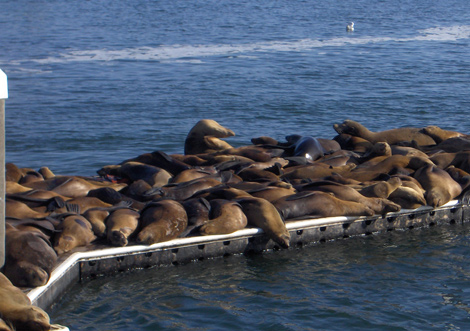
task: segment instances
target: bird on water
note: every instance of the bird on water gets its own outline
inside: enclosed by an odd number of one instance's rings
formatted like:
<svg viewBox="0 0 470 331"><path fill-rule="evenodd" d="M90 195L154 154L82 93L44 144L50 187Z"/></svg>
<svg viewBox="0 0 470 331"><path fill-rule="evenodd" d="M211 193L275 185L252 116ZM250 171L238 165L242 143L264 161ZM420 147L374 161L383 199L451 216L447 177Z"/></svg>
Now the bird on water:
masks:
<svg viewBox="0 0 470 331"><path fill-rule="evenodd" d="M354 31L354 22L351 22L347 25L346 30L346 31L350 31L350 32Z"/></svg>

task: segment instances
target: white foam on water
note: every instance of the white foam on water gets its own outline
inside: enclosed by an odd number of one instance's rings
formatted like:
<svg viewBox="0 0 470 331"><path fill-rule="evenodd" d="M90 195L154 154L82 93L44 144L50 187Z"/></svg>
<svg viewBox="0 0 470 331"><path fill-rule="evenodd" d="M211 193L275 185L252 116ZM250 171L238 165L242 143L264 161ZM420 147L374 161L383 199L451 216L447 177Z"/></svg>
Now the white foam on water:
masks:
<svg viewBox="0 0 470 331"><path fill-rule="evenodd" d="M254 57L251 53L288 52L296 52L328 47L341 47L347 45L361 45L374 43L428 41L453 41L470 38L470 25L462 25L464 26L438 27L418 31L418 35L406 38L390 37L352 37L348 36L324 40L304 39L293 41L278 41L240 44L178 45L164 45L156 47L149 47L127 48L119 50L110 50L104 49L73 51L68 53L59 54L58 56L31 60L43 64L55 63L89 61L116 61L123 60L146 61L202 63L202 58L218 56L226 56L230 58L245 56Z"/></svg>

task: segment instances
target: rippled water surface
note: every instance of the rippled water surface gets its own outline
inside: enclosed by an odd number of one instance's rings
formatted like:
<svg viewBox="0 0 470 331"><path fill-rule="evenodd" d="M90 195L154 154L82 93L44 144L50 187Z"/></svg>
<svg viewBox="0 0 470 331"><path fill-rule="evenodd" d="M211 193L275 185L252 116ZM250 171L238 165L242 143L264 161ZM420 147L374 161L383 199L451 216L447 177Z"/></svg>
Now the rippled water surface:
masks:
<svg viewBox="0 0 470 331"><path fill-rule="evenodd" d="M237 133L226 140L234 146L250 144L250 138L265 135L281 140L294 133L325 138L335 137L332 125L348 118L359 121L374 131L398 127L437 125L447 129L470 133L468 117L470 102L470 7L467 0L431 1L427 0L287 1L249 0L154 1L148 0L123 1L1 0L0 68L8 75L9 97L6 103L6 160L22 167L48 167L57 174L94 175L100 167L156 150L181 154L186 133L200 118L212 118ZM139 329L405 329L468 330L468 225L352 239L313 247L251 257L232 257L183 266L151 270L90 282L76 288L53 310L52 319L76 329L116 330ZM345 27L350 20L355 22L355 32L347 33Z"/></svg>

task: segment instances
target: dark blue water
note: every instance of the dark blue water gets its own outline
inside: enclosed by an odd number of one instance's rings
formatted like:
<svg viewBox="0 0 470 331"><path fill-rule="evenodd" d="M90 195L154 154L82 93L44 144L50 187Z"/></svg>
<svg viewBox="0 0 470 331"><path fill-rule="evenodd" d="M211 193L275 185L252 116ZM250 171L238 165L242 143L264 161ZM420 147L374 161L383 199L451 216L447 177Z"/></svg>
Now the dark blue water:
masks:
<svg viewBox="0 0 470 331"><path fill-rule="evenodd" d="M336 133L331 126L348 118L360 121L374 131L398 127L437 125L450 130L470 132L468 117L470 105L470 6L467 0L436 1L432 0L284 1L252 0L186 1L121 1L1 0L0 67L9 77L9 97L6 103L6 160L22 167L48 167L57 174L94 175L100 167L158 149L170 153L182 153L186 134L200 118L212 118L237 133L226 141L235 146L250 144L250 138L265 135L281 140L293 132L331 139ZM150 284L125 277L89 283L71 297L77 304L55 310L53 317L66 323L81 315L90 329L128 329L137 324L142 328L222 328L254 325L262 330L274 325L280 328L335 329L337 325L368 328L465 329L468 288L464 277L467 263L464 253L455 253L456 258L447 259L441 252L459 252L466 249L467 231L461 236L445 229L429 242L419 235L412 246L402 241L395 249L374 245L375 239L359 239L308 250L283 252L261 257L227 259L159 271ZM133 296L128 303L113 296L117 289L140 294L141 300ZM168 273L177 278L169 285L156 281ZM349 21L355 21L355 32L347 33L345 27ZM96 290L101 287L107 290L95 296ZM341 256L333 257L338 248Z"/></svg>

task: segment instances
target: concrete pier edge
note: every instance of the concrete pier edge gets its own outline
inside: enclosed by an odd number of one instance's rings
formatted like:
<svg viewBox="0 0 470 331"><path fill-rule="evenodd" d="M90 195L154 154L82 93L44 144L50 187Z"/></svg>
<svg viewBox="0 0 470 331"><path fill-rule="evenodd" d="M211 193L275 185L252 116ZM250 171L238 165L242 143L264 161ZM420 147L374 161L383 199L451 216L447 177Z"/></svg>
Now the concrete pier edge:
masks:
<svg viewBox="0 0 470 331"><path fill-rule="evenodd" d="M110 247L84 252L75 252L59 263L52 273L48 284L26 291L33 304L45 309L51 308L58 299L64 296L70 287L79 282L137 269L144 269L164 265L177 265L212 258L277 250L281 248L266 236L260 228L248 228L226 235L200 236L176 239L147 246L138 245L114 248ZM403 229L408 229L426 227L443 224L454 224L467 222L470 218L469 214L470 208L466 198L461 201L454 200L441 207L435 208L425 206L412 210L402 210L396 213L390 213L368 217L336 217L309 219L287 222L286 226L291 235L290 247L301 247L307 244L323 242L357 236Z"/></svg>

